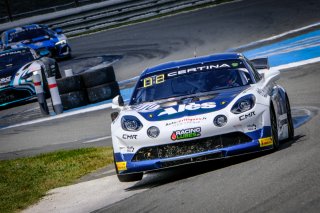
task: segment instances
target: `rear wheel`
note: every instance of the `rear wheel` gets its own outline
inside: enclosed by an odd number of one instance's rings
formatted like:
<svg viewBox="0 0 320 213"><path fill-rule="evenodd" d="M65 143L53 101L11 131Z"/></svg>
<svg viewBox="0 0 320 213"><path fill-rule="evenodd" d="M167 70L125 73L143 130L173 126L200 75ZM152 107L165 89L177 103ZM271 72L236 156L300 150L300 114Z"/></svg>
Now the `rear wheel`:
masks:
<svg viewBox="0 0 320 213"><path fill-rule="evenodd" d="M270 111L271 130L271 134L273 142L273 148L274 150L278 150L279 148L279 142L278 135L277 122L275 113L273 107L272 107Z"/></svg>
<svg viewBox="0 0 320 213"><path fill-rule="evenodd" d="M292 116L291 111L290 103L287 94L286 96L286 103L287 113L288 129L288 139L291 140L294 138L294 128Z"/></svg>

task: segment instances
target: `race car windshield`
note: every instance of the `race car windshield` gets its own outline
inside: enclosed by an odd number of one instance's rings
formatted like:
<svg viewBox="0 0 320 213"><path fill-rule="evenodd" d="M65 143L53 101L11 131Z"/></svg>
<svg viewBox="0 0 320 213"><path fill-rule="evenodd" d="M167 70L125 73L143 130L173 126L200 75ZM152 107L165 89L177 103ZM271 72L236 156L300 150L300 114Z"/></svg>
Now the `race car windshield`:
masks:
<svg viewBox="0 0 320 213"><path fill-rule="evenodd" d="M196 94L199 93L209 92L218 90L243 86L253 83L252 78L249 72L245 67L242 61L238 60L229 61L231 60L212 64L200 65L177 70L172 70L140 79L134 92L130 103L131 105L176 97Z"/></svg>
<svg viewBox="0 0 320 213"><path fill-rule="evenodd" d="M8 37L9 42L18 42L27 40L31 40L35 38L40 37L48 36L48 32L45 30L41 28L37 28L35 29L30 29L21 31L13 32L9 34L9 39Z"/></svg>
<svg viewBox="0 0 320 213"><path fill-rule="evenodd" d="M16 52L11 52L3 54L0 54L0 71L7 68L19 66L22 66L34 60L34 58L31 52L27 51L14 51Z"/></svg>

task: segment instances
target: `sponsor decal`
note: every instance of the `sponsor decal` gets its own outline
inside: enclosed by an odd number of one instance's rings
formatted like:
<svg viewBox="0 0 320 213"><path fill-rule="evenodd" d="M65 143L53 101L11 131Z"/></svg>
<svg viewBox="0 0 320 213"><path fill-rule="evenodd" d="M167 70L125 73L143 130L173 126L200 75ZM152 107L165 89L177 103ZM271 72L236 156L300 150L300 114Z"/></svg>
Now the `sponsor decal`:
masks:
<svg viewBox="0 0 320 213"><path fill-rule="evenodd" d="M259 139L260 148L261 147L269 146L273 144L273 141L272 137L265 137L267 138L263 138Z"/></svg>
<svg viewBox="0 0 320 213"><path fill-rule="evenodd" d="M193 103L187 104L183 104L179 105L177 110L174 108L173 107L165 108L163 112L159 113L158 116L169 115L175 114L178 113L186 111L184 110L194 111L192 110L205 109L209 109L217 107L215 102L207 102L205 103L199 104Z"/></svg>
<svg viewBox="0 0 320 213"><path fill-rule="evenodd" d="M134 152L134 147L132 146L127 146L127 152Z"/></svg>
<svg viewBox="0 0 320 213"><path fill-rule="evenodd" d="M127 170L127 162L123 161L125 162L116 162L116 164L118 171L122 171Z"/></svg>
<svg viewBox="0 0 320 213"><path fill-rule="evenodd" d="M198 127L194 128L190 128L181 130L177 130L173 132L171 136L171 140L175 141L178 140L187 139L191 138L200 137L201 135L201 127Z"/></svg>
<svg viewBox="0 0 320 213"><path fill-rule="evenodd" d="M197 117L195 118L185 118L175 121L168 122L167 121L166 126L178 126L186 124L196 124L207 119L206 117Z"/></svg>
<svg viewBox="0 0 320 213"><path fill-rule="evenodd" d="M254 124L250 124L252 125L247 125L247 129L250 131L256 130L257 128L258 127Z"/></svg>
<svg viewBox="0 0 320 213"><path fill-rule="evenodd" d="M182 75L194 72L205 71L215 69L226 68L230 68L230 65L226 64L227 63L224 63L220 64L214 64L201 66L192 68L186 69L181 70L168 73L167 76L169 77L173 77L178 75Z"/></svg>
<svg viewBox="0 0 320 213"><path fill-rule="evenodd" d="M133 135L123 134L122 138L126 140L129 139L127 140L137 139L137 135Z"/></svg>
<svg viewBox="0 0 320 213"><path fill-rule="evenodd" d="M259 88L257 89L257 93L264 97L267 97L267 92Z"/></svg>
<svg viewBox="0 0 320 213"><path fill-rule="evenodd" d="M239 117L239 120L242 121L246 119L256 115L254 110L253 112L251 112L247 114L243 115Z"/></svg>
<svg viewBox="0 0 320 213"><path fill-rule="evenodd" d="M132 109L143 113L152 112L156 110L160 107L157 103L153 103L151 104L144 104L132 107Z"/></svg>

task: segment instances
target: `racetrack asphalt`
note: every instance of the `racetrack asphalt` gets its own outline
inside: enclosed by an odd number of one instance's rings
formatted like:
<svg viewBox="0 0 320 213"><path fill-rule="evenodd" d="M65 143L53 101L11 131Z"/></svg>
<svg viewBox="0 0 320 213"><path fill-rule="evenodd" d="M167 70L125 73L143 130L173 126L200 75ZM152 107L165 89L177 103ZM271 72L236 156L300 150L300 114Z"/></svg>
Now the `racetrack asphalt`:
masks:
<svg viewBox="0 0 320 213"><path fill-rule="evenodd" d="M149 189L145 191L106 207L98 206L98 212L217 212L260 212L264 211L287 212L318 212L320 205L320 160L318 139L320 98L319 74L318 69L320 62L282 72L280 82L287 90L293 107L306 108L313 112L314 116L311 120L297 129L295 139L283 144L278 152L262 154L233 159L223 162L206 163L152 174L145 179L131 186L127 190ZM210 53L219 52L320 21L320 2L316 0L297 1L283 0L246 0L161 19L77 38L70 40L75 57L109 54L125 56L120 62L115 64L117 79L123 80L136 76L146 67L171 60L193 57L195 51L197 55L205 55ZM110 110L107 109L47 122L4 130L0 130L1 138L0 145L2 153L13 154L33 153L62 148L72 148L85 145L108 145L111 141L106 137L110 135ZM97 138L97 143L82 143Z"/></svg>

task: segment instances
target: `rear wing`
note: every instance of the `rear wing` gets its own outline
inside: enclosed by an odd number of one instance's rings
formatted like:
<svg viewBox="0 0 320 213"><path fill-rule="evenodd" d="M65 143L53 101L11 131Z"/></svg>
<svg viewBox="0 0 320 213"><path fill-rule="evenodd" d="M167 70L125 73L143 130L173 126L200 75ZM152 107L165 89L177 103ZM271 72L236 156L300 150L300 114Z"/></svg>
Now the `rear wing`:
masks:
<svg viewBox="0 0 320 213"><path fill-rule="evenodd" d="M255 68L255 69L259 70L260 69L270 69L268 58L258 58L254 59L250 60L250 61Z"/></svg>

